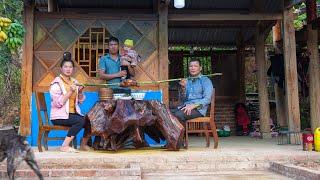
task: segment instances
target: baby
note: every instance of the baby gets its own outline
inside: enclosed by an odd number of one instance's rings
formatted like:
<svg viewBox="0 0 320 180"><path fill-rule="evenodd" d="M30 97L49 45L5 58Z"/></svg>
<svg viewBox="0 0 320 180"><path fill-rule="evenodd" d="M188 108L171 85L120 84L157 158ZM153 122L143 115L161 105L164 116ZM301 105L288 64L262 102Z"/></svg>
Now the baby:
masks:
<svg viewBox="0 0 320 180"><path fill-rule="evenodd" d="M126 39L124 43L124 46L122 51L121 52L121 61L128 61L131 65L132 66L136 66L140 61L140 57L136 51L134 50L133 49L134 44L133 40L129 39Z"/></svg>

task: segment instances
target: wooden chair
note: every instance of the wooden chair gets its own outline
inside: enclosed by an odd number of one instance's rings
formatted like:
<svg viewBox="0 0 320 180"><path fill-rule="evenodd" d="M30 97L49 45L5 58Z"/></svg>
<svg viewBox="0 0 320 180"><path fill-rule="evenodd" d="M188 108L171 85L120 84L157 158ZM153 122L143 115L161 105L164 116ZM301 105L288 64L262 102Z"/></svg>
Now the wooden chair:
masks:
<svg viewBox="0 0 320 180"><path fill-rule="evenodd" d="M213 134L214 144L214 148L215 150L218 146L218 136L217 132L214 118L215 98L215 91L213 91L210 108L210 116L208 117L200 117L192 119L186 121L185 125L186 129L185 142L185 148L188 148L188 134L195 133L204 133L206 137L206 146L209 147L210 145L209 133L211 133ZM210 125L210 129L209 127Z"/></svg>
<svg viewBox="0 0 320 180"><path fill-rule="evenodd" d="M48 136L50 131L53 130L69 130L69 127L65 126L58 126L49 124L49 121L47 108L45 100L45 97L43 92L35 92L37 109L38 116L39 130L37 144L38 142L38 148L39 152L42 152L42 140L43 138L45 150L48 150L48 141L51 140L63 140L66 138L64 137L53 137L49 138ZM77 148L77 142L75 137L73 141L74 148ZM41 113L42 111L44 115L44 121L41 114Z"/></svg>

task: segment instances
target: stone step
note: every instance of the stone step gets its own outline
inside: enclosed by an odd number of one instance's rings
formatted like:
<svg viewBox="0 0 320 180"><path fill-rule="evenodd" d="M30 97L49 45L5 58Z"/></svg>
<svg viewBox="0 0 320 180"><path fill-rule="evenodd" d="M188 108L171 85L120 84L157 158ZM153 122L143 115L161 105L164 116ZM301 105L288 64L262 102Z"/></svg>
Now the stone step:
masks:
<svg viewBox="0 0 320 180"><path fill-rule="evenodd" d="M150 180L156 179L171 180L179 180L216 179L229 179L248 179L271 180L289 180L290 178L271 172L267 171L204 171L182 170L172 170L151 172L141 173L141 171L137 169L75 169L43 169L41 171L43 175L46 180L64 180L73 179L82 180L92 179L97 180L108 179L121 180L137 180L141 179ZM17 180L32 180L37 179L36 175L34 174L32 170L17 170L15 176ZM0 171L0 179L4 179L7 178L6 172Z"/></svg>
<svg viewBox="0 0 320 180"><path fill-rule="evenodd" d="M72 177L77 179L80 178L86 178L105 177L118 177L124 179L141 179L141 170L139 166L139 165L134 164L130 164L129 167L125 168L118 168L120 169L110 168L101 167L89 168L88 169L82 168L78 169L73 167L74 168L68 168L60 167L60 169L56 168L49 169L47 168L41 168L42 175L43 175L45 179L50 178L61 178ZM31 178L36 179L36 174L29 168L23 168L19 167L15 174L15 177L20 178ZM0 179L7 178L8 178L6 170L3 168L1 168L0 173Z"/></svg>
<svg viewBox="0 0 320 180"><path fill-rule="evenodd" d="M197 152L197 154L183 150L180 152L167 152L167 154L157 155L150 153L150 155L134 155L128 154L127 156L114 154L101 154L101 157L96 157L94 153L89 153L81 155L77 155L69 157L50 157L50 154L45 157L37 158L37 162L41 169L119 169L127 169L131 167L132 163L138 164L141 169L145 172L163 170L206 170L210 171L233 170L265 170L269 168L269 162L276 161L280 161L284 162L289 161L297 161L307 159L304 155L287 156L283 155L261 156L254 154L250 156L246 155L237 154L237 152L232 153L222 156L217 153L213 152L214 150L207 152ZM6 171L6 161L3 161L0 165L0 170ZM24 161L19 167L19 169L30 169ZM312 158L315 156L311 156L308 158Z"/></svg>
<svg viewBox="0 0 320 180"><path fill-rule="evenodd" d="M242 180L252 179L267 180L287 180L291 179L281 175L279 175L269 171L156 171L158 172L154 172L144 173L142 175L142 179L147 180L151 180L155 179L160 180L201 180L205 179L216 180L225 180L223 179L229 180L233 179Z"/></svg>
<svg viewBox="0 0 320 180"><path fill-rule="evenodd" d="M103 159L89 159L85 161L78 159L59 160L55 161L54 160L46 159L38 160L38 164L42 170L45 169L55 170L64 169L75 169L79 170L84 169L127 169L131 167L132 163L136 163L145 172L155 171L162 170L206 170L210 171L231 170L263 170L269 168L269 161L260 160L236 159L229 158L219 159L220 158L213 159L209 159L203 160L191 157L189 158L167 159L164 157L162 158L156 158L152 161L148 160L143 161L144 158L140 159L136 159L136 161L132 161L128 159L121 161L114 161L114 159L109 159L110 161ZM28 165L24 161L19 167L19 169L30 169ZM0 164L0 170L6 171L6 166L5 161Z"/></svg>
<svg viewBox="0 0 320 180"><path fill-rule="evenodd" d="M167 172L191 174L194 172L204 172L205 175L206 172L229 171L265 170L269 168L269 161L254 161L238 157L238 159L228 159L224 158L208 159L186 157L179 157L172 159L166 159L165 157L159 158L153 157L153 161L136 158L135 161L131 161L130 158L121 162L111 158L112 159L107 158L109 162L104 158L96 159L98 158L90 159L67 159L61 160L45 159L37 160L44 178L74 177L78 178L93 177L119 177L135 179L135 178L140 179L142 172L148 175L154 176L153 172ZM16 177L34 177L36 176L24 161L19 167L16 173ZM3 162L0 166L0 179L7 177L5 163ZM173 174L167 173L168 178Z"/></svg>

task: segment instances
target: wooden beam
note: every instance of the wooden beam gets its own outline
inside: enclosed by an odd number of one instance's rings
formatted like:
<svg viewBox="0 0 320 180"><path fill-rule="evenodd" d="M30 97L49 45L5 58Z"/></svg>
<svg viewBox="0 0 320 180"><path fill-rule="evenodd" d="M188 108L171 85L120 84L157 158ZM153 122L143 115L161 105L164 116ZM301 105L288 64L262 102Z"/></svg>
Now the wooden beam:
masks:
<svg viewBox="0 0 320 180"><path fill-rule="evenodd" d="M284 54L285 79L285 87L287 111L287 119L289 126L289 131L300 132L301 127L300 122L299 98L298 89L297 63L296 53L296 49L295 32L293 21L294 19L292 10L283 10L283 20L284 26L283 24L284 31L283 29L284 36L283 40Z"/></svg>
<svg viewBox="0 0 320 180"><path fill-rule="evenodd" d="M69 19L67 18L78 19L85 19L94 20L99 19L108 20L108 19L112 20L116 19L127 20L135 19L136 20L158 20L158 16L155 14L149 14L137 13L133 14L123 13L112 13L108 12L104 13L89 13L83 14L75 12L57 12L49 13L39 12L35 12L35 16L40 19L55 18L64 18Z"/></svg>
<svg viewBox="0 0 320 180"><path fill-rule="evenodd" d="M168 13L169 14L205 14L241 14L246 14L253 13L247 8L236 8L238 9L230 8L223 8L215 9L209 8L193 9L181 8L183 9L169 8Z"/></svg>
<svg viewBox="0 0 320 180"><path fill-rule="evenodd" d="M21 79L21 107L20 122L20 126L19 133L22 135L26 136L30 134L31 120L31 108L32 86L32 73L33 67L32 69L33 59L33 36L34 14L34 5L33 3L29 6L24 5L24 24L26 31L23 48L23 56Z"/></svg>
<svg viewBox="0 0 320 180"><path fill-rule="evenodd" d="M240 29L244 27L247 28L255 28L257 23L256 21L172 21L174 22L169 22L169 28L221 28L219 29L228 28L236 28ZM268 23L273 21L267 21Z"/></svg>
<svg viewBox="0 0 320 180"><path fill-rule="evenodd" d="M168 16L168 20L171 21L255 21L262 20L260 21L270 20L280 20L282 19L282 15L280 13L268 14L257 13L249 14L234 14L230 13L224 14L208 14L204 12L196 12L196 13L191 11L190 13L180 14L169 14Z"/></svg>
<svg viewBox="0 0 320 180"><path fill-rule="evenodd" d="M319 82L320 76L320 64L319 60L318 41L318 32L317 28L313 29L312 23L317 17L316 1L314 0L307 0L306 2L308 23L307 28L308 37L307 42L308 52L310 52L310 57L309 55L310 60L309 65L309 79L310 83L309 88L310 112L311 122L311 127L313 131L318 127L320 127L320 80Z"/></svg>
<svg viewBox="0 0 320 180"><path fill-rule="evenodd" d="M69 13L86 14L104 14L109 15L114 14L116 17L119 13L121 15L140 14L157 14L153 12L153 9L132 8L124 8L120 9L114 8L60 8L61 13Z"/></svg>
<svg viewBox="0 0 320 180"><path fill-rule="evenodd" d="M159 79L168 79L169 70L168 67L169 63L168 56L168 6L159 2L159 10L158 8L159 14L159 34L158 38L159 42ZM169 105L169 97L168 84L163 82L160 86L160 87L163 93L163 100L166 105Z"/></svg>
<svg viewBox="0 0 320 180"><path fill-rule="evenodd" d="M58 6L57 0L48 0L48 12L57 12L57 4Z"/></svg>
<svg viewBox="0 0 320 180"><path fill-rule="evenodd" d="M265 53L265 40L264 36L263 31L259 24L257 26L256 33L255 56L256 62L258 69L258 82L259 102L260 112L259 116L260 122L260 127L261 133L263 138L271 138L270 127L270 122L269 124L270 117L270 113L268 96L267 83L267 77Z"/></svg>
<svg viewBox="0 0 320 180"><path fill-rule="evenodd" d="M276 104L277 126L278 125L282 127L287 127L288 123L287 123L285 103L285 95L283 89L279 88L278 84L276 82L274 85L275 96ZM276 54L282 54L283 50L282 49L282 44L279 44L282 42L278 42L282 39L281 32L281 23L282 22L278 21L277 22L273 28L273 44L275 51Z"/></svg>

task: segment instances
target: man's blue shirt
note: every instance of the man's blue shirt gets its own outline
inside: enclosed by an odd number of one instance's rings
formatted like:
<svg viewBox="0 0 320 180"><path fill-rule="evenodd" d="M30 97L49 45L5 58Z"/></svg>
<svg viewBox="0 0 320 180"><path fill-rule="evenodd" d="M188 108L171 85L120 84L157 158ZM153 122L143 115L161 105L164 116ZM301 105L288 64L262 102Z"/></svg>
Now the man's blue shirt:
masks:
<svg viewBox="0 0 320 180"><path fill-rule="evenodd" d="M208 106L211 102L211 98L213 91L213 85L210 79L207 77L200 75L199 74L199 78L192 79L188 79L187 81L186 88L186 98L184 104L184 105L189 104L198 104L202 105L198 108L198 110L203 116L205 116L208 108Z"/></svg>
<svg viewBox="0 0 320 180"><path fill-rule="evenodd" d="M105 74L114 74L119 72L120 70L120 66L121 66L120 62L120 58L119 54L116 60L112 59L110 55L108 54L106 54L106 55L100 58L99 61L99 69L105 71ZM121 82L121 78L119 77L107 81L107 83L119 83Z"/></svg>

